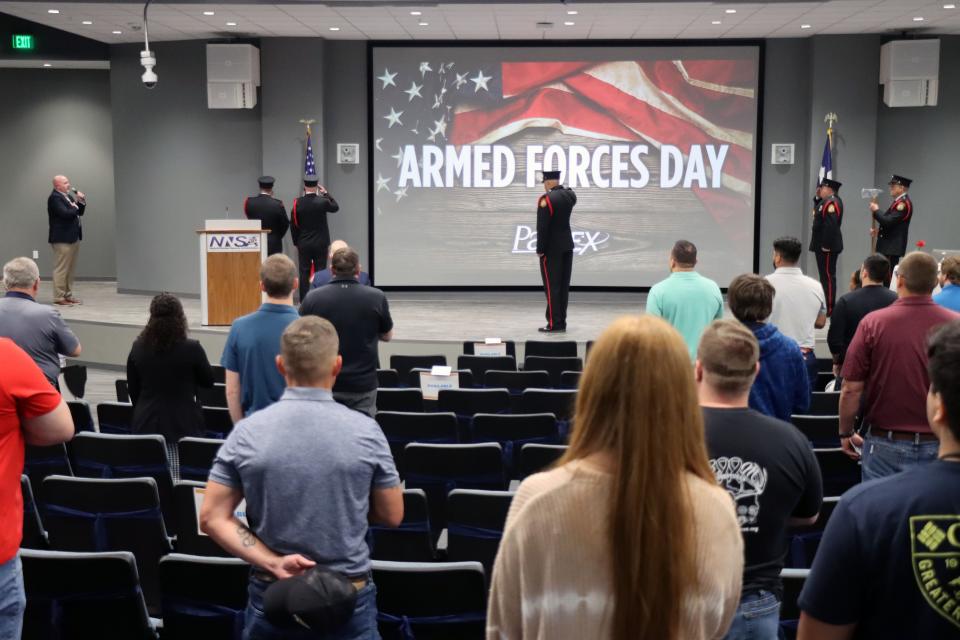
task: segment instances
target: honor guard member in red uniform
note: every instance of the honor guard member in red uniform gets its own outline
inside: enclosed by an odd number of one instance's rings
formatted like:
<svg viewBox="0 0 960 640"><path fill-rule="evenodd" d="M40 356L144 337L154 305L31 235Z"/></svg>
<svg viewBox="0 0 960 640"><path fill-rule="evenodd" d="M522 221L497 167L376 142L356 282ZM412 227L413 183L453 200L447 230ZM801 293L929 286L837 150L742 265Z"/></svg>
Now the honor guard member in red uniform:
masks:
<svg viewBox="0 0 960 640"><path fill-rule="evenodd" d="M291 213L292 223L291 231L293 242L298 249L300 281L299 290L301 302L305 299L314 273L326 268L330 238L326 214L338 212L339 208L338 204L322 185L318 185L318 176L307 174L304 178L304 195L295 200Z"/></svg>
<svg viewBox="0 0 960 640"><path fill-rule="evenodd" d="M574 191L559 184L560 171L543 171L543 183L546 193L539 198L537 208L537 236L536 247L547 300L546 317L547 325L538 329L542 332L564 332L566 328L566 320L569 288L572 269L572 258L574 246L570 224L570 218L577 199Z"/></svg>
<svg viewBox="0 0 960 640"><path fill-rule="evenodd" d="M283 251L282 240L289 227L289 222L283 202L273 196L274 176L261 176L258 180L260 192L257 196L245 198L244 203L244 213L248 219L256 219L261 221L261 228L269 231L267 239L269 256Z"/></svg>
<svg viewBox="0 0 960 640"><path fill-rule="evenodd" d="M913 180L893 174L889 183L890 194L893 200L886 212L880 213L878 204L873 201L870 205L870 210L879 227L872 232L877 236L876 252L885 255L891 263L891 272L905 254L907 249L908 230L913 211L913 206L907 192Z"/></svg>
<svg viewBox="0 0 960 640"><path fill-rule="evenodd" d="M811 239L809 250L815 253L819 274L819 278L825 294L828 316L832 313L836 297L837 286L836 273L837 261L843 249L843 241L841 227L843 212L843 202L837 194L842 183L824 177L818 189L819 202L814 211Z"/></svg>

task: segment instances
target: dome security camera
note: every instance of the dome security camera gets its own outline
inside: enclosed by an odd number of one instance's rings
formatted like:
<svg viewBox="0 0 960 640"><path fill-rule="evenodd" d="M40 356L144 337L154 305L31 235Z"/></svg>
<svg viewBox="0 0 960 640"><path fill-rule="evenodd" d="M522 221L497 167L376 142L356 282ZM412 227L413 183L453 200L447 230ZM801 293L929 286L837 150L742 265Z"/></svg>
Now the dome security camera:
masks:
<svg viewBox="0 0 960 640"><path fill-rule="evenodd" d="M146 88L151 89L155 87L158 81L158 76L154 71L154 67L156 64L156 59L152 51L146 50L140 51L141 63L145 70L141 77L142 82Z"/></svg>

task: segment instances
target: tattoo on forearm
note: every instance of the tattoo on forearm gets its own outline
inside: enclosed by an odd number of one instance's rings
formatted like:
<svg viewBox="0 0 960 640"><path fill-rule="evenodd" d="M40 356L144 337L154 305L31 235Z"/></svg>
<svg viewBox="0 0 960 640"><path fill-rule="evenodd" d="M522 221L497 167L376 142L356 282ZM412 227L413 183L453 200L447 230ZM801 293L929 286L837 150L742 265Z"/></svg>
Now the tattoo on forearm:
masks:
<svg viewBox="0 0 960 640"><path fill-rule="evenodd" d="M237 533L240 538L242 546L247 547L251 547L255 546L257 541L255 536L244 524L237 527Z"/></svg>

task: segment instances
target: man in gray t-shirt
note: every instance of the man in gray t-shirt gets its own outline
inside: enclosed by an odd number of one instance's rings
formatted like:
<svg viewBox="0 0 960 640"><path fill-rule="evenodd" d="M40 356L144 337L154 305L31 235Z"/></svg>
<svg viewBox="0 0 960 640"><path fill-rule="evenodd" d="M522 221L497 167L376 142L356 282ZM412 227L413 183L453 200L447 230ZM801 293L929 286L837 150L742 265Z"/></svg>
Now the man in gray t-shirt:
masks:
<svg viewBox="0 0 960 640"><path fill-rule="evenodd" d="M278 367L288 386L278 402L238 422L217 455L211 471L200 516L202 529L226 550L253 564L244 638L300 638L272 625L263 615L263 592L272 581L297 575L316 565L346 574L359 591L354 617L342 631L343 637L361 637L376 630L376 590L369 577L370 561L365 539L369 522L398 527L404 514L400 480L387 442L376 421L336 403L330 391L342 365L336 331L330 321L317 317L303 317L291 323L282 335ZM249 527L236 518L235 509L244 498Z"/></svg>
<svg viewBox="0 0 960 640"><path fill-rule="evenodd" d="M60 355L75 357L80 356L81 346L75 334L69 329L58 312L51 307L36 302L40 281L38 268L34 261L25 257L18 257L5 264L3 270L3 278L6 294L0 301L0 337L10 338L33 359L53 386L59 389L58 382L60 371Z"/></svg>

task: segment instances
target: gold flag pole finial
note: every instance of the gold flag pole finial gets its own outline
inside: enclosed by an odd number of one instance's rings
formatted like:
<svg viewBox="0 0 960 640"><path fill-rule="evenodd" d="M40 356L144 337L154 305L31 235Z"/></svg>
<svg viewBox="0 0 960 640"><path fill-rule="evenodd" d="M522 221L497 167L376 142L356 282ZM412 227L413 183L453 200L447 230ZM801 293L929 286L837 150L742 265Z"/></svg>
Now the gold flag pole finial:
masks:
<svg viewBox="0 0 960 640"><path fill-rule="evenodd" d="M314 119L300 119L299 121L300 123L305 125L307 133L311 135L311 125L317 121Z"/></svg>
<svg viewBox="0 0 960 640"><path fill-rule="evenodd" d="M833 129L834 125L839 119L835 112L828 112L824 118L824 122L828 125L827 134L830 139L832 147L833 141Z"/></svg>

